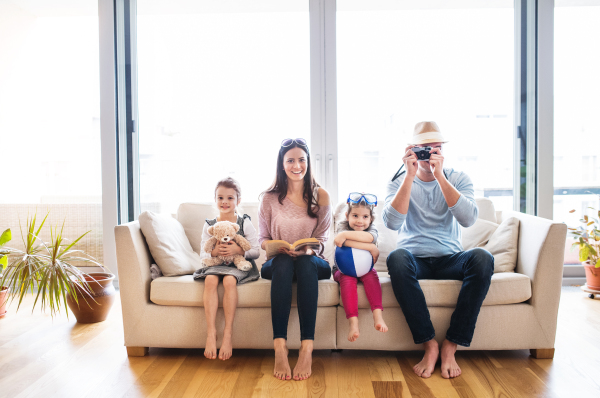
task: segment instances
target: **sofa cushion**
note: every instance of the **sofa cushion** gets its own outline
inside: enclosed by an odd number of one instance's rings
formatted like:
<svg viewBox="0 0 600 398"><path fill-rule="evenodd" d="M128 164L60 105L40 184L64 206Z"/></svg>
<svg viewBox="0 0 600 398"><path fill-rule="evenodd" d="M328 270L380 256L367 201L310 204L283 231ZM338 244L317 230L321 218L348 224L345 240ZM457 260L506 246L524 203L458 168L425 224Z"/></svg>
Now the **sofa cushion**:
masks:
<svg viewBox="0 0 600 398"><path fill-rule="evenodd" d="M483 303L484 306L498 305L520 303L528 300L531 296L531 281L526 275L515 273L498 273L493 275L489 291ZM425 296L428 307L455 307L462 284L462 281L449 280L420 280L419 282ZM382 302L383 308L400 307L394 295L390 279L388 273L378 272L382 289ZM359 308L371 308L365 294L363 285L359 283L358 288L358 302Z"/></svg>
<svg viewBox="0 0 600 398"><path fill-rule="evenodd" d="M191 274L198 269L202 267L200 256L193 251L185 232L180 222L169 215L156 214L150 211L146 211L139 215L140 228L145 238L151 254L164 276L182 275Z"/></svg>
<svg viewBox="0 0 600 398"><path fill-rule="evenodd" d="M515 217L508 217L499 225L486 220L478 219L474 225L468 228L462 228L462 243L465 251L476 247L480 247L486 249L493 255L495 260L494 267L494 272L513 272L516 266L519 229L519 219Z"/></svg>
<svg viewBox="0 0 600 398"><path fill-rule="evenodd" d="M172 277L160 277L151 282L150 300L155 304L177 306L203 306L204 282L196 280L190 275ZM259 279L259 280L237 286L238 296L238 307L270 307L271 280ZM339 288L337 282L330 279L318 281L318 307L335 306L339 304ZM218 287L219 305L221 308L224 290L221 282ZM292 306L296 306L297 288L296 283L293 283Z"/></svg>

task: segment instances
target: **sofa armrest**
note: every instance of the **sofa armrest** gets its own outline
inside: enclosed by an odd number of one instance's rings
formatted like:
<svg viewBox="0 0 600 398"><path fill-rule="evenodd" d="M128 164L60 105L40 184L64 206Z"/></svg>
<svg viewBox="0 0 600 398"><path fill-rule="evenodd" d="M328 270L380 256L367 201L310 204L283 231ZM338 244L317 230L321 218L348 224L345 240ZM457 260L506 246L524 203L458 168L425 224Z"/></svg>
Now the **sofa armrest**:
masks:
<svg viewBox="0 0 600 398"><path fill-rule="evenodd" d="M136 329L136 325L140 322L147 307L150 302L150 291L151 279L150 266L152 262L152 258L143 235L138 220L115 227L115 234L120 293L126 341L128 333Z"/></svg>
<svg viewBox="0 0 600 398"><path fill-rule="evenodd" d="M532 280L532 296L529 302L534 307L534 311L545 336L540 336L549 344L547 348L554 347L558 309L562 282L565 244L567 229L566 224L552 221L547 219L513 211L502 212L502 220L511 217L517 217L520 221L517 265L515 271L526 275Z"/></svg>

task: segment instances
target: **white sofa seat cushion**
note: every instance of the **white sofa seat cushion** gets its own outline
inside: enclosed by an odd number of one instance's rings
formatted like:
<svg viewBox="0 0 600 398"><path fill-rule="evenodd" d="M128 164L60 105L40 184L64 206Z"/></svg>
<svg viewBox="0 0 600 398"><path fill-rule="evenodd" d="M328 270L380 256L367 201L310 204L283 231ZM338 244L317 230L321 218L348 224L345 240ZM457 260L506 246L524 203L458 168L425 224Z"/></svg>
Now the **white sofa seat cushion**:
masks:
<svg viewBox="0 0 600 398"><path fill-rule="evenodd" d="M525 275L517 273L497 273L492 276L490 288L482 306L499 305L521 303L531 298L531 280ZM449 280L420 280L419 283L424 293L428 307L455 307L462 284L462 281ZM382 289L382 304L384 309L394 307L400 307L393 292L391 281L387 273L378 272ZM363 286L360 282L358 285L358 302L359 308L370 308ZM341 298L340 305L342 305Z"/></svg>
<svg viewBox="0 0 600 398"><path fill-rule="evenodd" d="M156 304L174 306L203 306L204 281L194 280L192 275L171 277L160 277L151 282L150 300ZM270 307L271 280L259 279L255 281L237 286L238 292L238 308L249 308ZM318 307L335 306L339 304L339 284L331 279L318 281ZM219 307L222 307L224 290L221 282L218 287ZM297 288L296 283L293 283L292 300L292 306L296 307Z"/></svg>

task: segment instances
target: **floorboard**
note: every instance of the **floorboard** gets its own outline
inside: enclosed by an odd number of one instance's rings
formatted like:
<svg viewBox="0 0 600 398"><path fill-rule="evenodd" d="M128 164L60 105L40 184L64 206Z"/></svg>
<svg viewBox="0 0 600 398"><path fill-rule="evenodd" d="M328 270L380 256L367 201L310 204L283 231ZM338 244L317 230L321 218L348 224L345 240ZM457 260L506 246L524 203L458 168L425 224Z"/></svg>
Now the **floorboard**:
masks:
<svg viewBox="0 0 600 398"><path fill-rule="evenodd" d="M211 397L236 398L265 397L375 398L464 397L563 397L572 398L600 396L600 380L596 377L600 370L600 346L594 343L600 336L600 299L591 300L576 287L562 287L555 359L533 359L527 350L501 351L462 351L456 356L463 373L459 378L448 380L441 378L438 365L433 376L427 379L418 378L411 369L421 358L421 352L341 351L322 350L314 353L313 376L305 381L279 381L272 376L274 360L272 350L235 350L229 361L209 360L203 356L203 350L152 348L146 357L128 357L123 342L122 317L118 298L108 319L103 323L83 325L62 314L53 318L37 309L31 314L32 297L26 298L19 312L15 313L16 305L9 307L9 314L0 320L0 397L87 397L91 398L110 397ZM293 369L298 357L298 350L290 350L290 364Z"/></svg>

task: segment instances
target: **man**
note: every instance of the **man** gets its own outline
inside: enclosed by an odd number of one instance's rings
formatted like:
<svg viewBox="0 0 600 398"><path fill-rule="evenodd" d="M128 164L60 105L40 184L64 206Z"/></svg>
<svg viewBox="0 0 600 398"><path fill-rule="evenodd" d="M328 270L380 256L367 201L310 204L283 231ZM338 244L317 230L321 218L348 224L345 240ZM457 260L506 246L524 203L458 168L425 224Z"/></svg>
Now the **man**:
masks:
<svg viewBox="0 0 600 398"><path fill-rule="evenodd" d="M417 124L410 144L407 148L403 158L404 170L396 175L388 184L383 216L386 227L398 231L397 249L388 256L387 263L394 293L406 318L416 344L424 344L425 356L413 369L418 376L428 378L433 373L437 360L441 355L441 374L445 379L460 376L461 371L455 359L457 345L469 347L471 342L480 308L489 288L493 271L494 257L487 251L480 248L464 251L461 244L461 231L459 226L469 227L476 221L478 214L472 182L465 173L443 168L442 144L447 143L435 122L422 122ZM462 280L463 284L441 350L436 340L424 295L418 283L418 279L443 279ZM426 152L431 157L427 160L418 160L416 152L427 145L433 148Z"/></svg>

